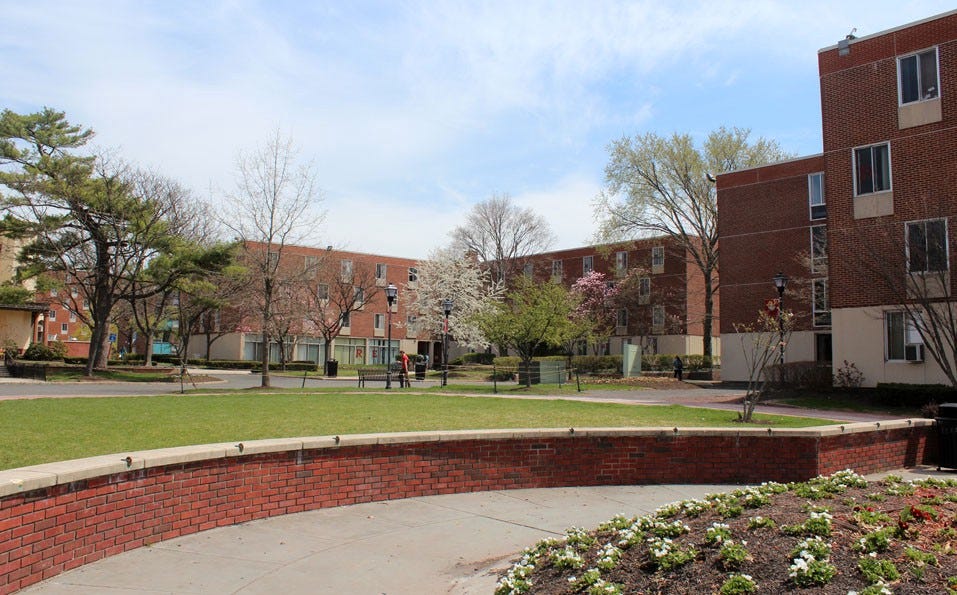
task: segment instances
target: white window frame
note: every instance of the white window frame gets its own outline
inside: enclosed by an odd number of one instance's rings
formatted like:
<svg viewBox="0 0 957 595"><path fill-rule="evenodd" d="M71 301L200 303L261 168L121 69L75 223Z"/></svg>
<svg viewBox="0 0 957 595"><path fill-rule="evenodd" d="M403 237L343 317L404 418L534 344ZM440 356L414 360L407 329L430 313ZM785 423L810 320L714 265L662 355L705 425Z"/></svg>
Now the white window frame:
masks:
<svg viewBox="0 0 957 595"><path fill-rule="evenodd" d="M417 267L408 267L408 279L409 283L413 283L417 282L418 276L418 271Z"/></svg>
<svg viewBox="0 0 957 595"><path fill-rule="evenodd" d="M831 327L830 309L828 287L828 278L812 279L812 297L811 295L813 327ZM819 307L819 287L823 298L823 307ZM826 314L827 316L827 322L819 321Z"/></svg>
<svg viewBox="0 0 957 595"><path fill-rule="evenodd" d="M318 283L316 289L316 293L317 299L324 301L329 299L329 285L325 283Z"/></svg>
<svg viewBox="0 0 957 595"><path fill-rule="evenodd" d="M54 321L57 320L57 314L56 310L51 309L48 313L48 320Z"/></svg>
<svg viewBox="0 0 957 595"><path fill-rule="evenodd" d="M528 279L532 279L534 271L534 264L531 262L526 262L523 266L523 272L524 276Z"/></svg>
<svg viewBox="0 0 957 595"><path fill-rule="evenodd" d="M615 260L616 274L619 276L624 276L627 271L628 265L628 255L627 251L618 251L615 256Z"/></svg>
<svg viewBox="0 0 957 595"><path fill-rule="evenodd" d="M619 308L617 311L616 320L616 324L618 329L627 329L628 323L628 313L627 309L623 308Z"/></svg>
<svg viewBox="0 0 957 595"><path fill-rule="evenodd" d="M824 172L816 172L808 175L808 192L809 214L810 220L817 220L826 219L826 201L824 185ZM815 207L821 207L819 216L815 216ZM819 188L819 196L816 196L815 188ZM818 180L817 184L812 180Z"/></svg>
<svg viewBox="0 0 957 595"><path fill-rule="evenodd" d="M940 74L939 51L938 47L934 46L897 57L897 68L898 98L900 106L909 105L926 101L935 100L939 99L941 95L940 84ZM917 81L918 98L905 102L903 95L903 72L901 66L902 61L914 59L916 63L915 73ZM923 57L933 51L934 72L935 78L933 89L935 93L931 96L923 97L922 72L921 64L924 58Z"/></svg>
<svg viewBox="0 0 957 595"><path fill-rule="evenodd" d="M376 280L385 280L387 277L387 264L383 263L376 263L375 268L375 276Z"/></svg>
<svg viewBox="0 0 957 595"><path fill-rule="evenodd" d="M364 294L364 288L360 286L354 286L355 303L361 306L361 305L365 303Z"/></svg>
<svg viewBox="0 0 957 595"><path fill-rule="evenodd" d="M890 362L918 362L923 361L923 340L917 327L917 322L904 310L885 310L883 324L884 339L885 361ZM899 324L903 326L899 329L901 344L894 346L902 357L894 357L899 354L892 354L890 324L892 318L899 318ZM908 351L917 357L908 357Z"/></svg>
<svg viewBox="0 0 957 595"><path fill-rule="evenodd" d="M664 306L658 305L652 306L652 323L653 329L659 329L663 330L665 325L666 318Z"/></svg>
<svg viewBox="0 0 957 595"><path fill-rule="evenodd" d="M563 260L552 260L552 277L556 279L563 279Z"/></svg>
<svg viewBox="0 0 957 595"><path fill-rule="evenodd" d="M353 277L353 261L344 259L340 261L340 277L342 281L347 283L352 281Z"/></svg>
<svg viewBox="0 0 957 595"><path fill-rule="evenodd" d="M304 271L308 273L317 271L319 264L319 257L314 255L306 255L304 258Z"/></svg>
<svg viewBox="0 0 957 595"><path fill-rule="evenodd" d="M77 314L71 311L72 312L69 312L69 321L72 322L76 322L77 318Z"/></svg>
<svg viewBox="0 0 957 595"><path fill-rule="evenodd" d="M640 277L638 284L638 294L639 298L646 298L650 297L651 291L651 277Z"/></svg>
<svg viewBox="0 0 957 595"><path fill-rule="evenodd" d="M651 259L652 263L652 267L664 267L665 254L663 246L656 246L652 248Z"/></svg>
<svg viewBox="0 0 957 595"><path fill-rule="evenodd" d="M810 267L812 273L820 273L826 271L828 262L827 247L827 226L823 224L809 227L810 247ZM823 230L823 255L816 255L815 230Z"/></svg>
<svg viewBox="0 0 957 595"><path fill-rule="evenodd" d="M373 325L375 330L385 330L385 323L386 319L385 314L377 313L374 316Z"/></svg>
<svg viewBox="0 0 957 595"><path fill-rule="evenodd" d="M904 227L905 231L905 240L906 264L908 273L919 274L929 274L945 272L949 270L949 250L948 227L946 218L935 218L930 219L910 221L906 222ZM925 259L926 261L924 270L912 270L911 265L911 242L910 235L912 226L923 225L924 229L924 236L925 242L927 237L927 223L938 222L943 222L944 253L943 255L945 260L943 268L937 269L929 269L930 264L929 251L925 248Z"/></svg>
<svg viewBox="0 0 957 595"><path fill-rule="evenodd" d="M594 257L591 255L587 256L582 256L582 270L583 276L586 276L594 270Z"/></svg>
<svg viewBox="0 0 957 595"><path fill-rule="evenodd" d="M61 323L61 326L60 333L66 336L67 335L69 334L69 327L68 323Z"/></svg>
<svg viewBox="0 0 957 595"><path fill-rule="evenodd" d="M341 314L340 321L341 319L341 328L351 328L351 312L346 312Z"/></svg>
<svg viewBox="0 0 957 595"><path fill-rule="evenodd" d="M852 149L852 168L854 197L865 196L893 191L893 173L890 142L884 142L856 147ZM858 179L858 152L866 150L871 151L871 160L873 165L873 151L880 147L886 147L887 152L886 156L887 172L887 187L879 190L872 189L874 185L873 166L871 174L872 190L865 192L860 192L860 184L861 180Z"/></svg>

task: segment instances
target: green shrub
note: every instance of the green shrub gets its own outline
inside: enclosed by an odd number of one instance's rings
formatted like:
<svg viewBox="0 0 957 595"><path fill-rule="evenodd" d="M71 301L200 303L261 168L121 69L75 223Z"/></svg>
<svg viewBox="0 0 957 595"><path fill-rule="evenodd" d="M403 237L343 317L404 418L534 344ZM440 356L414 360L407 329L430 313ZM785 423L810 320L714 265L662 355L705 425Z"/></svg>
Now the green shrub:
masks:
<svg viewBox="0 0 957 595"><path fill-rule="evenodd" d="M35 361L55 361L64 359L67 349L65 344L56 340L48 345L37 343L32 343L24 352L22 358L26 360Z"/></svg>
<svg viewBox="0 0 957 595"><path fill-rule="evenodd" d="M465 354L460 358L464 364L469 364L492 365L497 357L492 353L480 352L482 353L471 353Z"/></svg>
<svg viewBox="0 0 957 595"><path fill-rule="evenodd" d="M619 372L622 368L622 355L609 355L599 356L591 355L589 356L573 356L571 362L572 367L581 373L588 374L615 372Z"/></svg>

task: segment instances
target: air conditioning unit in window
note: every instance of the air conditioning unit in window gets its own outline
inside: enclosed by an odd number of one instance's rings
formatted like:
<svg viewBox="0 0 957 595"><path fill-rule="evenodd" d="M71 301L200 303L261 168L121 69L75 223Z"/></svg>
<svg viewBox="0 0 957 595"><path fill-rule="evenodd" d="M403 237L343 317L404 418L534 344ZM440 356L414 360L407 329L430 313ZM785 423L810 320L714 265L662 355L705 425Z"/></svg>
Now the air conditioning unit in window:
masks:
<svg viewBox="0 0 957 595"><path fill-rule="evenodd" d="M907 344L905 347L905 360L911 362L924 362L924 350L922 344Z"/></svg>

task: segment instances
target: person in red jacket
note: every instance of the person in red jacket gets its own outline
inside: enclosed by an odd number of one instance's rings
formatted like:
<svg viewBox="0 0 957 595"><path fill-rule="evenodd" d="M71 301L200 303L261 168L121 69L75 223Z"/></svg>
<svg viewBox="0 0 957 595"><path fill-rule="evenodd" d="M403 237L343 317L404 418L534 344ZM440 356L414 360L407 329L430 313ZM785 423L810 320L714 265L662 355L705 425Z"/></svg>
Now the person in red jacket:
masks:
<svg viewBox="0 0 957 595"><path fill-rule="evenodd" d="M404 350L400 350L401 365L400 380L400 387L410 387L409 370L409 358Z"/></svg>

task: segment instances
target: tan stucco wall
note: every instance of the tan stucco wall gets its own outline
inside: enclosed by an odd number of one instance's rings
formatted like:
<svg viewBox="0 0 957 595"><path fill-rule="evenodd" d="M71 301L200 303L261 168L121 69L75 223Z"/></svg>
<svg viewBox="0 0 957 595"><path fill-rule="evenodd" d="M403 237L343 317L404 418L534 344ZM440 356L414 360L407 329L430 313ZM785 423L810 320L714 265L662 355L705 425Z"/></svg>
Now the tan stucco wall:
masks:
<svg viewBox="0 0 957 595"><path fill-rule="evenodd" d="M240 360L242 355L242 333L230 333L216 340L213 344L210 351L211 359L234 360ZM197 352L205 355L205 336L201 335L197 335L190 338L190 352L193 353Z"/></svg>
<svg viewBox="0 0 957 595"><path fill-rule="evenodd" d="M738 382L747 382L749 378L748 368L745 357L746 349L753 347L754 333L727 333L722 335L721 379L725 381ZM815 332L811 331L793 332L785 350L785 362L813 361L815 357Z"/></svg>
<svg viewBox="0 0 957 595"><path fill-rule="evenodd" d="M875 386L880 383L947 384L949 383L938 365L927 356L927 361L920 363L885 361L883 318L884 308L848 308L832 310L833 347L834 366L835 374L843 365L844 360L854 364L864 376L863 386Z"/></svg>
<svg viewBox="0 0 957 595"><path fill-rule="evenodd" d="M25 311L0 310L0 347L9 340L16 342L20 349L24 349L29 346L33 335L32 316L31 312Z"/></svg>

